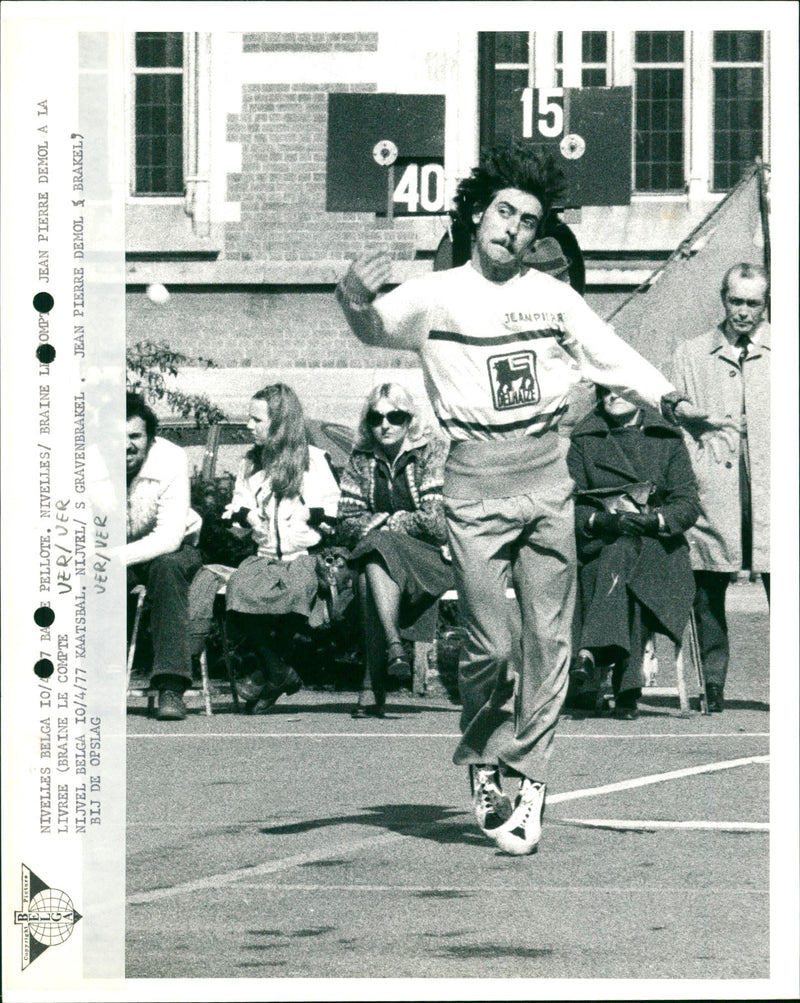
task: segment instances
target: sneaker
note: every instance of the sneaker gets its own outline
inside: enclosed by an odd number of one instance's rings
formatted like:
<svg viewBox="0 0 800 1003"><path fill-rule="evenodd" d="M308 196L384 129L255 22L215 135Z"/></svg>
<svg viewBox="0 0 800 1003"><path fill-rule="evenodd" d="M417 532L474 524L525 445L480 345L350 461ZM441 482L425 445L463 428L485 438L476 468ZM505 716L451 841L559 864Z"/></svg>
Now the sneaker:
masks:
<svg viewBox="0 0 800 1003"><path fill-rule="evenodd" d="M158 703L156 719L161 720L184 720L187 712L182 695L173 690L161 690L158 694Z"/></svg>
<svg viewBox="0 0 800 1003"><path fill-rule="evenodd" d="M544 812L546 788L545 784L526 778L521 785L511 817L502 825L491 833L492 838L503 852L513 855L524 855L536 852L541 834L541 825Z"/></svg>
<svg viewBox="0 0 800 1003"><path fill-rule="evenodd" d="M474 813L481 829L490 833L509 819L512 813L512 806L510 798L502 792L500 774L496 765L477 764L469 768Z"/></svg>

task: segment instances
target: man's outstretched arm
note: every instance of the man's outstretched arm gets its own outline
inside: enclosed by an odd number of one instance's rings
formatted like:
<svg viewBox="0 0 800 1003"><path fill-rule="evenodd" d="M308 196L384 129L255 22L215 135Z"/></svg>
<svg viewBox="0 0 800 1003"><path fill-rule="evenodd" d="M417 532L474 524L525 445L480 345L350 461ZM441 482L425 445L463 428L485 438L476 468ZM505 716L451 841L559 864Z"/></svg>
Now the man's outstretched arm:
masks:
<svg viewBox="0 0 800 1003"><path fill-rule="evenodd" d="M381 288L388 283L391 273L391 259L385 254L372 252L353 262L336 288L336 297L354 334L365 344L416 351L422 346L427 335L424 325L426 309L424 300L420 295L420 280L412 279L376 300Z"/></svg>

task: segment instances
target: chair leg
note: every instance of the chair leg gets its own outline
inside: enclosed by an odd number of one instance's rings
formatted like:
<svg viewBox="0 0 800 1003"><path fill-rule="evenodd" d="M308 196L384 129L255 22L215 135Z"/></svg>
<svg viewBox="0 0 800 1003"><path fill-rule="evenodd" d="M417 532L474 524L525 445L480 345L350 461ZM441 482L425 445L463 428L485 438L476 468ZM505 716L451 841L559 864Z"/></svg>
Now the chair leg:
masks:
<svg viewBox="0 0 800 1003"><path fill-rule="evenodd" d="M648 632L644 645L642 661L642 675L645 687L654 687L656 684L656 678L659 667L658 658L656 653L655 640L654 636L652 632Z"/></svg>
<svg viewBox="0 0 800 1003"><path fill-rule="evenodd" d="M223 656L230 686L235 711L239 712L239 697L236 685L235 674L231 663L229 643L225 614L223 613L221 624L221 632Z"/></svg>
<svg viewBox="0 0 800 1003"><path fill-rule="evenodd" d="M434 643L425 641L415 641L413 646L414 650L414 656L412 690L415 695L425 695L427 691L427 680L428 670L431 659L431 653L434 649Z"/></svg>
<svg viewBox="0 0 800 1003"><path fill-rule="evenodd" d="M709 714L705 677L700 651L696 620L694 610L692 610L690 615L689 626L689 638L691 654L695 669L699 693L701 713L705 715Z"/></svg>
<svg viewBox="0 0 800 1003"><path fill-rule="evenodd" d="M143 606L146 596L146 588L142 585L134 587L133 592L137 593L137 601L131 638L128 651L127 662L127 688L130 688L130 682L135 656L136 647L142 614Z"/></svg>
<svg viewBox="0 0 800 1003"><path fill-rule="evenodd" d="M684 670L683 645L676 645L676 654L675 658L677 686L680 708L682 714L688 714L690 710L688 695L686 685Z"/></svg>
<svg viewBox="0 0 800 1003"><path fill-rule="evenodd" d="M206 650L204 646L199 658L203 693L205 708L205 712L207 716L213 716L213 712L211 700L210 687L208 674L207 657Z"/></svg>

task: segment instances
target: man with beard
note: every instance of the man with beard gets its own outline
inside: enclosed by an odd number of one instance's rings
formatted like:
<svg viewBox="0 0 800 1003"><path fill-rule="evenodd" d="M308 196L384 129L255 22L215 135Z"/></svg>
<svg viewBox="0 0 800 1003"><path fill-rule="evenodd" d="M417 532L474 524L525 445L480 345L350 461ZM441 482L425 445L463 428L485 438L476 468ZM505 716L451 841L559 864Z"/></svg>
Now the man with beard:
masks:
<svg viewBox="0 0 800 1003"><path fill-rule="evenodd" d="M127 430L126 463L127 489L127 543L121 550L121 557L127 568L128 590L141 583L146 586L150 609L150 622L153 645L153 663L150 688L158 691L157 719L162 720L181 720L187 715L182 693L191 683L188 595L190 583L202 564L200 554L188 541L200 531L200 517L190 509L190 489L187 459L182 448L156 435L157 421L154 413L138 394L128 393L126 402Z"/></svg>

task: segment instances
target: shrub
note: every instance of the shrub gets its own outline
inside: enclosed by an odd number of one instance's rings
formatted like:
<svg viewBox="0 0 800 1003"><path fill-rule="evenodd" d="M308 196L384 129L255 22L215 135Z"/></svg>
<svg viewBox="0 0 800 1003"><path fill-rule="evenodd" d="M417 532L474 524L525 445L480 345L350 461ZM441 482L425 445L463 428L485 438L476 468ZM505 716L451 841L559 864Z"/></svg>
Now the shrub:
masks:
<svg viewBox="0 0 800 1003"><path fill-rule="evenodd" d="M216 362L202 357L190 357L172 350L165 342L142 341L128 345L126 353L127 372L126 377L127 390L142 394L148 402L163 401L173 413L183 418L192 419L198 427L224 421L227 415L204 394L187 393L168 385L165 377L176 377L181 366L200 366L206 368L216 368Z"/></svg>

